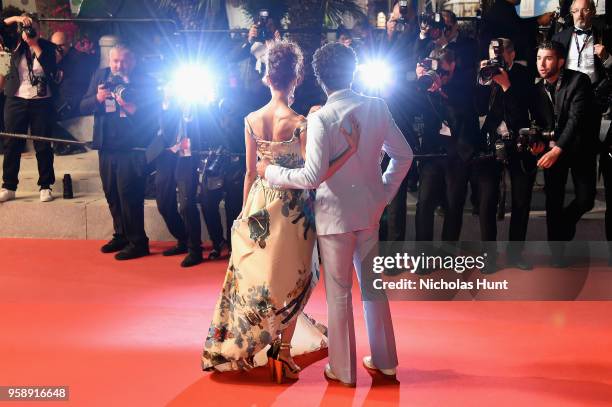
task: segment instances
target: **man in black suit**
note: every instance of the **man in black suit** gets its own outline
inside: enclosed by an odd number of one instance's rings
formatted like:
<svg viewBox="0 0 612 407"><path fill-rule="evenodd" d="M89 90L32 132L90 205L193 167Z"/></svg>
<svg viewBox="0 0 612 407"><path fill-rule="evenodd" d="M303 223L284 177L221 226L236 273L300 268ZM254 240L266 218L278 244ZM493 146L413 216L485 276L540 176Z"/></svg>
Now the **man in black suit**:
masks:
<svg viewBox="0 0 612 407"><path fill-rule="evenodd" d="M565 68L565 58L566 52L562 44L555 42L544 42L538 46L537 57L538 73L542 79L535 87L533 115L538 125L545 129L554 130L554 136L549 149L538 161L537 165L544 169L545 183L548 241L571 241L574 237L577 223L584 214L593 208L596 191L596 158L597 140L590 129L590 112L593 108L593 94L589 77L585 74ZM564 207L565 189L570 168L575 189L575 199ZM562 267L565 263L562 252L554 252L553 265ZM534 151L539 154L544 151L545 143L541 143Z"/></svg>
<svg viewBox="0 0 612 407"><path fill-rule="evenodd" d="M110 67L98 70L92 79L87 92L81 102L80 107L82 114L94 114L93 148L99 150L99 162L102 184L113 220L114 232L113 239L100 248L103 253L119 252L114 256L118 260L127 260L149 255L148 239L144 229L144 201L147 166L144 152L135 149L145 149L157 133L161 101L156 89L156 83L145 75L136 73L136 58L132 50L124 44L117 44L110 50L109 57Z"/></svg>
<svg viewBox="0 0 612 407"><path fill-rule="evenodd" d="M57 89L52 79L56 73L55 45L39 37L40 27L36 19L25 14L21 16L10 17L4 20L5 25L20 24L20 40L11 58L9 72L7 76L4 91L6 98L4 110L5 130L11 133L28 133L28 127L33 135L42 136L52 136L55 113L53 102ZM22 139L4 139L3 183L0 192L0 202L15 199L22 152L26 142ZM51 144L47 142L34 142L39 173L40 199L42 203L52 201L51 186L56 182L53 165L54 158Z"/></svg>
<svg viewBox="0 0 612 407"><path fill-rule="evenodd" d="M595 21L596 6L592 0L575 0L571 3L570 10L573 20L574 26L566 29L556 34L553 39L563 44L568 51L566 58L568 68L582 72L588 75L591 81L596 103L591 122L594 137L599 137L602 115L609 107L609 98L611 89L612 59L609 52L612 42L610 31L603 21ZM607 141L602 148L600 159L600 170L604 178L604 183L606 190L606 236L608 240L612 240L612 159Z"/></svg>
<svg viewBox="0 0 612 407"><path fill-rule="evenodd" d="M492 143L498 140L502 140L508 152L506 166L510 174L512 207L509 234L509 241L524 242L527 231L533 187L537 170L535 156L525 149L518 150L516 142L521 128L529 127L530 121L528 101L533 93L533 83L526 67L514 62L516 54L513 43L508 39L500 38L502 56L506 65L505 69L499 69L499 74L495 75L488 82L479 77L478 98L479 115L486 116L481 131ZM483 211L487 213L483 220L486 224L480 226L488 236L494 237L496 233L496 211L499 177L496 182L481 182L481 201L492 203L481 208L481 216ZM508 248L509 264L525 270L531 269L531 265L522 257L523 243L511 243ZM479 168L477 175L479 179L496 172L496 169ZM481 67L485 65L487 61L481 61ZM496 55L490 55L491 59Z"/></svg>
<svg viewBox="0 0 612 407"><path fill-rule="evenodd" d="M179 101L173 98L168 97L164 104L160 131L146 150L147 162L154 162L156 170L155 177L155 187L157 207L169 231L177 240L177 245L162 252L163 256L188 255L181 261L181 267L191 267L203 262L202 252L201 227L199 210L197 204L197 193L199 182L198 166L200 161L197 151L201 150L200 143L201 130L199 119L199 109L192 107L183 109L178 105Z"/></svg>
<svg viewBox="0 0 612 407"><path fill-rule="evenodd" d="M473 96L473 86L454 78L456 65L454 53L449 48L441 52L435 81L431 87L425 91L415 92L415 96L420 95L409 107L416 110L412 116L418 119L414 124L422 128L420 148L421 153L433 154L446 153L449 157L427 159L420 162L420 183L415 224L416 228L416 241L433 241L434 211L442 200L446 199L446 209L442 233L442 241L459 241L462 225L464 207L471 162L482 142L478 129L478 123ZM428 75L423 65L417 65L417 78L422 82Z"/></svg>

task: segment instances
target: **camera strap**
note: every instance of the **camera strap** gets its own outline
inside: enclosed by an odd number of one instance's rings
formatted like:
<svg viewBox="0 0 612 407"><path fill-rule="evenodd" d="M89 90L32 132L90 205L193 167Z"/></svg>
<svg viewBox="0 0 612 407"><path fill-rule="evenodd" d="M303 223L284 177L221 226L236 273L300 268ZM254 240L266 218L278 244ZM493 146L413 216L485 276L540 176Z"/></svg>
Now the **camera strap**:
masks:
<svg viewBox="0 0 612 407"><path fill-rule="evenodd" d="M38 82L37 83L36 77L34 74L33 66L36 55L33 55L29 47L26 47L25 51L26 63L27 63L29 79L32 86L36 86Z"/></svg>

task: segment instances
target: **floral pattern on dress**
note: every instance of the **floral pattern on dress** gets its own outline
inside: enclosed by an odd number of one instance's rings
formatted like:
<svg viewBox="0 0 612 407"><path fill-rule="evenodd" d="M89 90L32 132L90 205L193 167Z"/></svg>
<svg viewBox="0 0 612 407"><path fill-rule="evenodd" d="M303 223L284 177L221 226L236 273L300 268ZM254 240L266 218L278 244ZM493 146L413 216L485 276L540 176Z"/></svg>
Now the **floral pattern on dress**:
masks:
<svg viewBox="0 0 612 407"><path fill-rule="evenodd" d="M318 270L313 268L313 254L315 241L314 218L314 191L272 188L265 180L257 179L249 192L242 217L232 224L232 252L221 293L217 302L202 353L202 366L204 370L228 370L249 369L255 366L254 358L280 335L281 331L298 316L303 314L303 310L318 279ZM299 138L294 136L289 142L275 142L257 141L259 157L267 157L272 163L294 168L303 166ZM319 338L308 345L309 350L319 349L326 344Z"/></svg>

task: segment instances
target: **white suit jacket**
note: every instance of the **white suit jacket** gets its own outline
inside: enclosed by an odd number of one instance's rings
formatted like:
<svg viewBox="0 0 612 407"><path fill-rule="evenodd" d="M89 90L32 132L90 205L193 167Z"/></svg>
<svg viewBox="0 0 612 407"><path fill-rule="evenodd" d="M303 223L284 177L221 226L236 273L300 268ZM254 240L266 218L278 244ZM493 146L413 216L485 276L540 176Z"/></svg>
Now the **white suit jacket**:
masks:
<svg viewBox="0 0 612 407"><path fill-rule="evenodd" d="M413 153L405 138L394 122L386 104L382 99L362 96L348 89L332 93L322 108L308 117L305 167L297 169L289 169L273 165L267 167L265 175L269 183L279 187L301 189L316 189L315 213L317 234L322 235L338 234L378 227L382 212L387 204L392 200L412 164ZM350 122L348 117L352 112L361 126L361 134L358 150L327 182L322 182L331 161L341 155L348 146L344 137L340 131L340 126L350 131ZM392 158L386 171L382 175L380 164L383 150Z"/></svg>

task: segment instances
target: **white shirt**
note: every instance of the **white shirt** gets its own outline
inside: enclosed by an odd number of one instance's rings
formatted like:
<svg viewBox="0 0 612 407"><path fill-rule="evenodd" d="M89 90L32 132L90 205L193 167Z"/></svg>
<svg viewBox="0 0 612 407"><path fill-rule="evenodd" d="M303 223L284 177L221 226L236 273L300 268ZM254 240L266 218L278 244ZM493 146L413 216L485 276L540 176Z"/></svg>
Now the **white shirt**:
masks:
<svg viewBox="0 0 612 407"><path fill-rule="evenodd" d="M18 68L20 82L20 86L14 96L26 99L42 99L51 97L51 91L49 85L47 85L47 91L46 96L41 97L37 96L37 91L36 86L32 86L30 79L26 56L24 54L21 59ZM33 58L33 72L35 76L44 76L44 71L37 58Z"/></svg>
<svg viewBox="0 0 612 407"><path fill-rule="evenodd" d="M596 80L595 65L594 39L593 35L588 36L585 34L579 35L573 32L569 47L567 63L567 68L587 74L591 80L592 84ZM579 50L582 50L580 61L580 65L578 65L579 57ZM576 38L578 40L578 48L576 44ZM585 45L585 40L587 41Z"/></svg>

